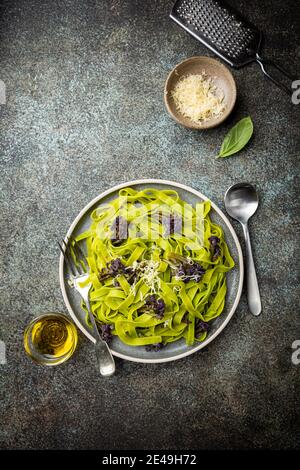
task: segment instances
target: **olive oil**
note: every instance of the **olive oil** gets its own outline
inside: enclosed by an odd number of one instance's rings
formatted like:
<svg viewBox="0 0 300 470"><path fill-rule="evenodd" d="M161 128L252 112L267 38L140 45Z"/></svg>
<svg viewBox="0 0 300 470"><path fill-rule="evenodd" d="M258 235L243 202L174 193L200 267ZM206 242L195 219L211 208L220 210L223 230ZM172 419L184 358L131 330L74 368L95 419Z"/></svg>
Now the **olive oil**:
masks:
<svg viewBox="0 0 300 470"><path fill-rule="evenodd" d="M24 347L29 356L40 364L49 365L54 365L62 363L70 357L76 348L77 342L77 330L67 317L61 314L50 313L41 316L33 320L26 329L24 335Z"/></svg>

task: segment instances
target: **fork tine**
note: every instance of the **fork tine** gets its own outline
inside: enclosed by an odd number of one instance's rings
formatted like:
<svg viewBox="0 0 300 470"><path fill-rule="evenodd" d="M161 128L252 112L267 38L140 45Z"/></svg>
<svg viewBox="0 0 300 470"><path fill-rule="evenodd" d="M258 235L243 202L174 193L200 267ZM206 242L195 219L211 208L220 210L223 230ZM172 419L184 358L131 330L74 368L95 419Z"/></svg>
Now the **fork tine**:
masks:
<svg viewBox="0 0 300 470"><path fill-rule="evenodd" d="M59 242L57 242L64 259L65 263L66 263L67 267L72 274L74 276L75 276L72 264L69 260L65 251Z"/></svg>
<svg viewBox="0 0 300 470"><path fill-rule="evenodd" d="M66 263L69 269L74 277L78 276L78 272L75 264L74 263L70 252L69 243L66 243L66 242L63 238L62 242L64 246L64 250L63 248L61 248L64 254L64 257L66 261Z"/></svg>
<svg viewBox="0 0 300 470"><path fill-rule="evenodd" d="M75 245L75 240L71 237L69 237L68 239L67 237L69 249L73 262L74 267L77 271L77 275L82 275L86 273L85 263L81 260L81 255L78 251L76 246Z"/></svg>
<svg viewBox="0 0 300 470"><path fill-rule="evenodd" d="M75 254L77 259L81 264L85 272L87 272L89 268L86 257L81 248L79 244L74 238L70 237L70 241L72 242Z"/></svg>

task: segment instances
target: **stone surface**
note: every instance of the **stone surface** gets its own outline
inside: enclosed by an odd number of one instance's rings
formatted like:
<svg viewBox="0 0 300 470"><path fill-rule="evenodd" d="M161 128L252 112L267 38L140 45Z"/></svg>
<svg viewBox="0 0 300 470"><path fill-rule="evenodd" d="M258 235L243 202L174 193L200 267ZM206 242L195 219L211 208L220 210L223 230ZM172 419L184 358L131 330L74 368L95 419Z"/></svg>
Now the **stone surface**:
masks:
<svg viewBox="0 0 300 470"><path fill-rule="evenodd" d="M26 1L7 0L0 3L1 40L0 77L7 86L7 104L0 106L1 213L1 321L0 338L7 346L7 365L0 364L0 448L78 448L118 449L299 448L299 367L291 362L293 340L299 339L296 226L298 213L296 175L300 150L299 129L300 108L263 76L256 64L233 72L238 86L238 103L232 115L221 128L195 133L180 127L169 118L163 104L163 87L168 71L181 60L192 55L209 55L207 50L167 18L173 1L104 0ZM174 363L147 365L117 361L117 375L104 381L96 371L92 345L82 336L76 353L70 361L60 367L48 369L35 365L25 356L22 342L24 329L33 316L46 311L65 311L58 280L58 251L56 241L61 238L80 209L100 192L119 182L146 177L164 178L186 183L200 190L223 208L223 194L230 184L242 180L255 184L260 194L260 207L250 225L264 312L258 319L249 315L244 294L235 316L224 332L204 351ZM300 78L299 9L296 1L266 0L232 2L265 33L264 54L286 65ZM217 161L214 157L227 130L240 118L251 114L256 132L249 146L235 157ZM234 223L239 236L241 229Z"/></svg>

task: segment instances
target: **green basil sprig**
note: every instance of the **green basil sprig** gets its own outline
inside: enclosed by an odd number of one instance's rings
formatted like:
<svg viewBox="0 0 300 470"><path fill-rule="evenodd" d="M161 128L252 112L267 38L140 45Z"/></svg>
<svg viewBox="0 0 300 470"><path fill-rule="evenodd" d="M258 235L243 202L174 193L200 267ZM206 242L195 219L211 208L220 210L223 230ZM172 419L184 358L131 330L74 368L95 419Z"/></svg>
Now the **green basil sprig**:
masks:
<svg viewBox="0 0 300 470"><path fill-rule="evenodd" d="M234 154L238 152L247 144L251 137L253 133L253 123L250 116L249 116L240 120L226 135L218 155L217 157L227 157Z"/></svg>

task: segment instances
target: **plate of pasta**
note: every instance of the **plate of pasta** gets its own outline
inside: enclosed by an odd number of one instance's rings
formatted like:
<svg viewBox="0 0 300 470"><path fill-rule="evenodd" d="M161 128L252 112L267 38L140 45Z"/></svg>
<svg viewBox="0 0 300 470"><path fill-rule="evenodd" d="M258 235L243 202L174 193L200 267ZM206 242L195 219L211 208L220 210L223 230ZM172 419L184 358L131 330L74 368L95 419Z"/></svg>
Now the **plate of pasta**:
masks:
<svg viewBox="0 0 300 470"><path fill-rule="evenodd" d="M124 359L139 362L165 362L178 359L194 353L207 345L221 332L233 316L240 299L244 275L242 251L235 232L227 218L215 204L198 191L183 184L164 180L148 179L127 182L116 186L102 193L82 209L68 230L66 237L77 240L85 254L89 265L90 303L101 336L108 343L113 354ZM72 277L61 254L59 270L60 284L65 304L76 325L90 340L95 342L85 306L72 287Z"/></svg>

